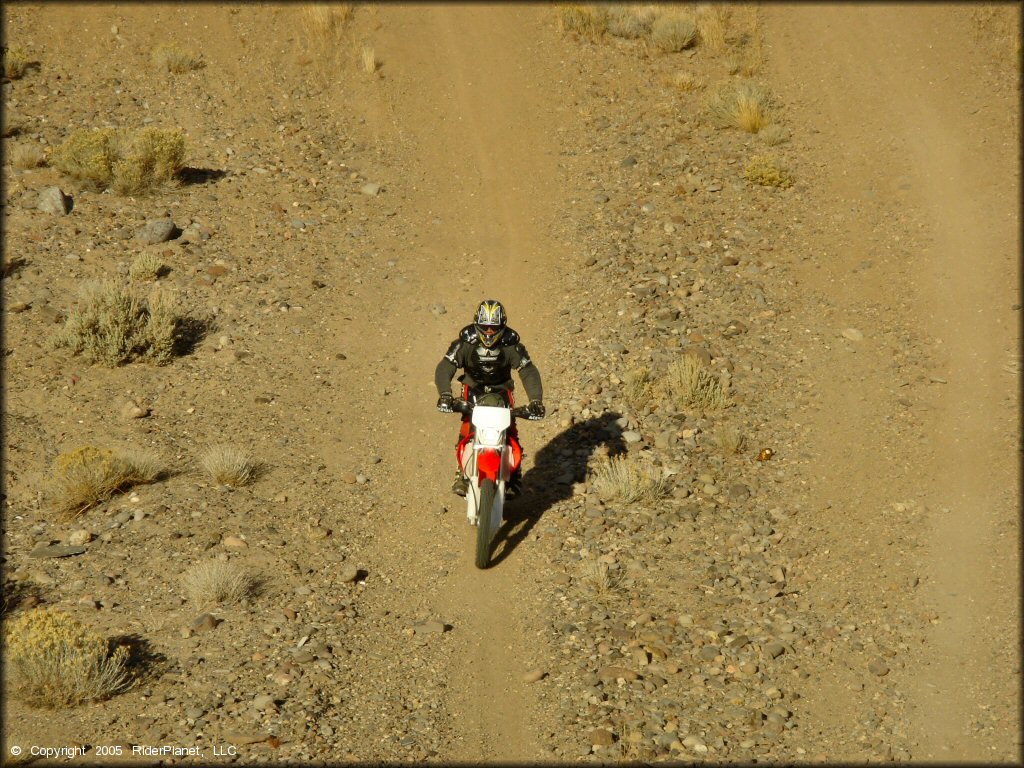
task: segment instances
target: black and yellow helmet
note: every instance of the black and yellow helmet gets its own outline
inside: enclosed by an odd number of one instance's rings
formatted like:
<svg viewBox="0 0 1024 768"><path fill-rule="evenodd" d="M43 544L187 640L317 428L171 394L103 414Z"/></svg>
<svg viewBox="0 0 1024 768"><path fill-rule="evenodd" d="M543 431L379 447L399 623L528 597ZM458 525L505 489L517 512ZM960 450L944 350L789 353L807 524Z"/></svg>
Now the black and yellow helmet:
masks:
<svg viewBox="0 0 1024 768"><path fill-rule="evenodd" d="M504 332L508 320L503 306L498 300L486 299L479 304L474 321L474 325L481 343L488 349L498 343Z"/></svg>

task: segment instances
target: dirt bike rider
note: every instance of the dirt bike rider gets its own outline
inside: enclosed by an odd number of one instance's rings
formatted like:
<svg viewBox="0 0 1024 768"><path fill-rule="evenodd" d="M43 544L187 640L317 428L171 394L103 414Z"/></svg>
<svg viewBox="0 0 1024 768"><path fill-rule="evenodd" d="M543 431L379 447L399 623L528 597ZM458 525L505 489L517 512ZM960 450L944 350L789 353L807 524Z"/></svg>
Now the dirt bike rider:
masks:
<svg viewBox="0 0 1024 768"><path fill-rule="evenodd" d="M514 387L511 372L517 370L529 398L528 408L532 418L542 418L545 414L540 373L531 360L517 333L507 326L507 316L501 303L491 298L480 302L473 323L464 327L436 367L435 382L439 395L436 408L443 413L452 413L454 400L451 391L452 378L460 367L465 371L458 379L463 383L462 398L470 401L474 400L476 395L489 392L501 392L511 407L513 403L512 391ZM469 415L463 415L459 441L456 448L456 457L460 453L462 445L469 442L473 433ZM510 478L505 497L512 499L521 492L522 465ZM467 495L468 481L459 467L452 491L461 496ZM514 419L507 433L511 442L519 443L517 430Z"/></svg>

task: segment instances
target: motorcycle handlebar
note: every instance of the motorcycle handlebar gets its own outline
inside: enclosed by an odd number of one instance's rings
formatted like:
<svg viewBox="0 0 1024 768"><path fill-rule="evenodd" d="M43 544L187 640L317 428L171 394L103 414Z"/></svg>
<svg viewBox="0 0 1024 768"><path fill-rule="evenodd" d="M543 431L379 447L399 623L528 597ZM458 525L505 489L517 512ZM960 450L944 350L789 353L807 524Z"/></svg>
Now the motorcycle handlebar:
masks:
<svg viewBox="0 0 1024 768"><path fill-rule="evenodd" d="M452 407L454 412L466 415L471 415L474 406L466 400L460 398L453 400ZM512 416L516 418L521 418L529 420L539 420L538 418L531 415L527 406L519 406L511 409Z"/></svg>

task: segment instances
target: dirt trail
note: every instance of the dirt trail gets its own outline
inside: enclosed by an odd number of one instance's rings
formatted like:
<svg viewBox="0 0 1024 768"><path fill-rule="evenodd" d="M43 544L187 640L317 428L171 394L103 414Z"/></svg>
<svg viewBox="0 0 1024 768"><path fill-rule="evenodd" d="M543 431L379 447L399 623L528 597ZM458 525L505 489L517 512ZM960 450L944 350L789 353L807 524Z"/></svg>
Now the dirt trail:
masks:
<svg viewBox="0 0 1024 768"><path fill-rule="evenodd" d="M396 258L406 281L392 285L387 311L367 308L380 322L376 351L389 363L393 385L382 426L389 434L380 449L387 465L396 469L394 495L402 510L393 528L383 521L376 550L366 559L402 563L400 593L452 626L452 663L441 673L452 696L449 713L460 731L454 751L445 760L537 759L537 729L530 725L522 656L536 632L519 610L532 566L525 548L485 573L474 568L471 559L473 530L466 523L460 502L447 494L454 467L451 448L459 422L434 413L433 368L481 297L500 298L542 369L549 343L542 331L550 324L552 301L543 287L558 254L543 225L548 212L559 208L554 124L544 122L558 110L541 69L549 64L537 55L542 9L463 6L381 7L376 43L384 58L379 98L370 111L383 143L394 142L414 161L402 184L404 228L418 237L408 242L393 242L381 259ZM409 327L403 308L426 300L443 302L448 310L427 329ZM530 453L540 448L540 431L528 426L522 431ZM450 512L439 518L434 511L443 502Z"/></svg>
<svg viewBox="0 0 1024 768"><path fill-rule="evenodd" d="M817 270L806 268L809 284L831 296L870 340L880 339L888 329L866 306L894 309L906 306L912 324L926 337L935 363L927 398L934 407L922 416L930 445L892 431L892 360L881 343L844 359L845 369L822 381L814 466L820 500L863 516L902 497L919 496L932 512L921 575L929 587L924 597L940 616L927 645L925 668L906 670L910 710L909 734L916 759L981 760L1016 754L1016 735L1008 728L981 739L967 726L988 709L1004 707L1012 722L1019 691L1012 646L1019 611L1017 563L1019 482L1013 436L1018 428L1017 380L1004 369L1019 346L1019 294L1019 176L1004 171L1017 165L1016 148L998 137L1016 134L1015 94L994 88L980 50L967 44L950 57L948 42L965 34L965 24L946 6L801 6L768 7L766 20L776 83L802 120L820 130L805 139L817 156L833 158L825 189L826 216L844 222ZM869 272L857 273L856 264L867 256L874 261ZM900 254L899 235L907 242L926 245ZM881 243L875 236L894 232L897 240Z"/></svg>

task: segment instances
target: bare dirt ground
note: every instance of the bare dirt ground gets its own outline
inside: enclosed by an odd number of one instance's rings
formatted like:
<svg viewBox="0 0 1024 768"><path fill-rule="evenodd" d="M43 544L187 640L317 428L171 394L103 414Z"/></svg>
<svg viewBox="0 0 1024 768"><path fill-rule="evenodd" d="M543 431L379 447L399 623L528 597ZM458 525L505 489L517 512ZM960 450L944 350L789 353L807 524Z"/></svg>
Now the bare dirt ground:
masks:
<svg viewBox="0 0 1024 768"><path fill-rule="evenodd" d="M40 66L4 86L6 159L19 142L57 147L75 126L183 126L193 181L138 199L86 190L50 168L4 168L4 594L61 607L108 636L128 636L148 653L147 675L128 693L56 714L5 696L4 748L38 746L119 746L200 746L203 761L585 761L606 760L1019 762L1020 313L1018 42L1019 9L980 16L961 6L770 5L757 11L765 64L757 76L777 94L789 140L777 148L798 180L788 191L751 186L741 172L761 138L711 128L700 115L701 93L669 89L664 78L684 70L710 83L729 77L726 56L698 48L667 55L626 40L591 41L560 31L553 9L538 5L358 5L336 48L320 49L304 24L303 5L5 5L5 41L25 47ZM501 298L543 375L549 419L520 426L527 453L526 494L513 505L491 569L476 571L461 501L449 495L457 420L434 412L433 367L478 300ZM87 278L125 278L129 261L147 250L161 256L181 305L210 329L170 365L103 368L45 347ZM173 472L67 522L52 514L48 471L59 452L85 444L155 448ZM735 406L719 417L628 401L621 380L639 366L658 371L681 353L700 355L730 384ZM672 493L656 505L611 503L596 495L590 470L610 450L646 459L672 480ZM179 576L193 564L216 557L262 576L265 591L237 605L195 605L185 599ZM224 439L249 448L267 466L254 485L227 491L195 466L201 448ZM149 52L164 40L201 50L206 66L177 76L154 71ZM152 246L132 237L145 221L170 216L186 234ZM34 210L39 190L54 183L75 198L63 218ZM90 533L83 555L33 558L34 548ZM748 437L739 455L723 454L714 437L734 425ZM370 44L380 63L374 74L359 70L361 46ZM144 419L123 416L127 400L149 411ZM216 616L215 628L192 627L202 612ZM147 754L147 763L197 760Z"/></svg>

